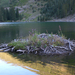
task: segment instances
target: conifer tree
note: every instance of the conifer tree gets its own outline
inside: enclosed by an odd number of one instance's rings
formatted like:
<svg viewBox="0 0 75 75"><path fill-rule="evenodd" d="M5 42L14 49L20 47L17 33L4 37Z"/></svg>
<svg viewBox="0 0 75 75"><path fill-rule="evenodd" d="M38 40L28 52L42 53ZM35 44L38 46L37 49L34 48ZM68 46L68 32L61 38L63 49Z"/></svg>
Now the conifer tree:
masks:
<svg viewBox="0 0 75 75"><path fill-rule="evenodd" d="M15 12L14 7L11 7L9 10L9 16L11 21L15 21L16 20L16 16Z"/></svg>
<svg viewBox="0 0 75 75"><path fill-rule="evenodd" d="M16 12L16 18L18 21L19 17L19 11L17 7Z"/></svg>

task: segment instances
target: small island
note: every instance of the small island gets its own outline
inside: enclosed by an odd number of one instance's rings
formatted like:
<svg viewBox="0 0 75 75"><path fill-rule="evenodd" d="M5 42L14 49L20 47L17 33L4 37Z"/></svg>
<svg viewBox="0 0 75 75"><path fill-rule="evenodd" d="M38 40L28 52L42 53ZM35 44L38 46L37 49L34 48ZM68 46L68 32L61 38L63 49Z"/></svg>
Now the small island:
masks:
<svg viewBox="0 0 75 75"><path fill-rule="evenodd" d="M29 53L27 54L32 53L42 55L62 55L69 54L70 55L74 50L75 46L75 42L70 40L71 39L66 39L66 38L62 33L60 25L59 28L59 34L51 34L53 33L49 34L47 30L47 33L41 33L41 34L37 32L37 31L32 29L31 33L29 30L29 36L25 38L15 39L11 42L7 44L4 44L0 45L0 51L3 52L10 52L8 51L12 52L23 53L24 54L25 53Z"/></svg>

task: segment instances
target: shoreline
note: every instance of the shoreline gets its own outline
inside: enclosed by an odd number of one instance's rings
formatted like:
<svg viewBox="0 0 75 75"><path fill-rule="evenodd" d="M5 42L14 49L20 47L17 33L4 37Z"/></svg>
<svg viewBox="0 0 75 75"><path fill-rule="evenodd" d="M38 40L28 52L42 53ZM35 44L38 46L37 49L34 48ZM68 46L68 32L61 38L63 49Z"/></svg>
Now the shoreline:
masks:
<svg viewBox="0 0 75 75"><path fill-rule="evenodd" d="M59 19L53 19L55 20L45 21L48 22L75 22L75 20L71 20Z"/></svg>
<svg viewBox="0 0 75 75"><path fill-rule="evenodd" d="M57 19L50 20L47 22L75 22L75 14L67 16L66 17Z"/></svg>

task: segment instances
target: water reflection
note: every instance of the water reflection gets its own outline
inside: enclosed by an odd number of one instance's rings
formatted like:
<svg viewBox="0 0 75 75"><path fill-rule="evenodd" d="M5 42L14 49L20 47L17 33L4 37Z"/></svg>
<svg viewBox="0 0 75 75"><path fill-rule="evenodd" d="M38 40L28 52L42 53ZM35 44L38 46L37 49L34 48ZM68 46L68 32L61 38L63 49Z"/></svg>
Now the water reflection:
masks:
<svg viewBox="0 0 75 75"><path fill-rule="evenodd" d="M28 75L36 75L36 73L41 75L74 75L75 74L75 65L68 65L68 64L63 63L62 58L63 58L63 56L38 56L38 55L33 55L33 54L24 54L24 55L20 55L16 53L14 54L14 53L0 53L0 58L6 61L10 61L8 62L9 64L6 63L7 64L7 66L6 65L4 65L5 64L5 62L2 61L2 63L0 63L0 65L3 64L0 68L1 71L1 67L4 67L5 69L3 69L3 72L4 72L4 70L13 74L12 72L10 72L10 69L11 69L11 71L13 71L14 73L16 72L19 71L18 73L20 72L23 72L23 74L20 75L23 75L24 74L27 75L26 73L28 72L28 70L31 70L29 71L30 74L28 74ZM32 74L32 72L37 72ZM15 65L13 65L14 63ZM9 68L8 66L10 66ZM23 68L25 69L23 70ZM9 69L9 71L7 69ZM24 70L26 70L25 72ZM30 71L32 71L31 73ZM13 64L10 63L13 63ZM19 74L16 74L19 75ZM15 68L15 67L17 67ZM21 69L21 71L20 70ZM16 71L16 70L18 70ZM69 60L70 61L70 60ZM4 63L4 64L3 64ZM13 66L12 65L13 65ZM11 66L12 66L12 67ZM70 67L69 67L70 66ZM74 66L74 67L73 66ZM12 68L12 69L11 68ZM18 69L17 69L18 68ZM6 70L5 70L6 69ZM14 71L13 70L14 70ZM1 73L0 73L1 74ZM4 74L3 74L4 75Z"/></svg>
<svg viewBox="0 0 75 75"><path fill-rule="evenodd" d="M0 75L39 75L35 73L23 68L20 66L14 65L11 63L8 64L8 63L0 59Z"/></svg>

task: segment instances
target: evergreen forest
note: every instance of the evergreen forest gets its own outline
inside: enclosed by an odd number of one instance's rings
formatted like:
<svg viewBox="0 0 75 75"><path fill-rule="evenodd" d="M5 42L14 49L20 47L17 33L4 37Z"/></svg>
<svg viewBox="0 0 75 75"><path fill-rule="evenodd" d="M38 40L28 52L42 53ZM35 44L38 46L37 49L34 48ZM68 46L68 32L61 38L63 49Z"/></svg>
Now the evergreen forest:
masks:
<svg viewBox="0 0 75 75"><path fill-rule="evenodd" d="M15 21L21 19L21 15L19 13L18 7L16 10L14 7L10 7L9 9L1 7L0 8L0 22L9 21Z"/></svg>
<svg viewBox="0 0 75 75"><path fill-rule="evenodd" d="M40 10L41 16L38 17L38 20L41 21L45 21L50 20L54 18L54 19L57 18L55 19L66 17L67 16L75 13L75 0L43 0L47 2L41 10L41 12Z"/></svg>
<svg viewBox="0 0 75 75"><path fill-rule="evenodd" d="M29 20L34 21L49 21L53 19L59 19L60 17L60 19L70 15L75 14L75 0L0 0L0 20L1 22L6 21L15 21L19 20L26 21L31 21ZM24 11L21 13L19 13L19 11ZM31 1L31 3L27 3L30 1ZM15 8L18 7L19 7L19 9Z"/></svg>

